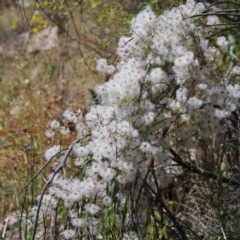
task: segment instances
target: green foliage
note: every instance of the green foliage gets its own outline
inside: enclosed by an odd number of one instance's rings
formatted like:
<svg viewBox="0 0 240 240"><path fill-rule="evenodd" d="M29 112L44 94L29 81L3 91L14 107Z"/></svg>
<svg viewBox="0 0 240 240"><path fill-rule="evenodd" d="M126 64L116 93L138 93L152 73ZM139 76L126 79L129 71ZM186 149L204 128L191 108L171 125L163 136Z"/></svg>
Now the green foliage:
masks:
<svg viewBox="0 0 240 240"><path fill-rule="evenodd" d="M90 95L86 102L87 105L89 106L94 105L98 105L99 103L98 97L94 90L89 88L88 91Z"/></svg>
<svg viewBox="0 0 240 240"><path fill-rule="evenodd" d="M16 29L20 21L20 20L21 19L17 18L13 20L11 28L14 29Z"/></svg>
<svg viewBox="0 0 240 240"><path fill-rule="evenodd" d="M30 21L31 25L32 25L31 29L31 33L34 34L41 30L45 29L49 24L44 18L42 14L39 12L35 12Z"/></svg>
<svg viewBox="0 0 240 240"><path fill-rule="evenodd" d="M55 66L50 63L48 63L44 62L45 73L46 73L49 80L52 78L55 71L56 70L56 66Z"/></svg>

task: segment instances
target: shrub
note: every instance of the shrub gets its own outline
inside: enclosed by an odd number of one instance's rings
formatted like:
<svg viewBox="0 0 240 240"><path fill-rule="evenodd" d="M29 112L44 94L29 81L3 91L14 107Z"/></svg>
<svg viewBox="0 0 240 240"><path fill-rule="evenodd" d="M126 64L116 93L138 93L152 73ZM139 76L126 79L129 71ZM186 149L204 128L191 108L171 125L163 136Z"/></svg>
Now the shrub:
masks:
<svg viewBox="0 0 240 240"><path fill-rule="evenodd" d="M201 233L204 238L211 236L203 219L200 224L192 222L192 227L184 217L185 211L167 202L172 198L164 196L164 190L174 185L180 184L180 177L184 175L186 168L190 191L183 181L184 192L192 192L192 203L187 207L192 208L198 200L194 193L201 197L201 201L212 206L215 196L218 200L233 186L239 186L239 182L231 175L225 175L222 169L224 157L219 161L219 155L224 151L218 147L219 152L215 153L216 137L221 135L229 124L234 121L233 116L237 114L237 106L240 95L240 85L231 80L239 73L239 67L235 66L229 75L221 73L217 64L227 51L228 41L224 36L220 36L214 41L206 40L206 30L202 27L205 20L200 17L205 8L203 4L188 0L185 4L171 9L158 16L148 6L132 20L129 34L120 38L117 49L118 60L115 65L109 65L106 59L99 59L96 65L97 71L103 74L111 75L110 80L97 86L95 90L99 97L98 104L92 106L87 114L83 114L81 110L66 109L61 122L53 121L46 135L54 141L54 135L59 132L64 135L69 133L68 125L74 125L78 136L67 149L55 144L44 153L47 164L51 164L53 170L49 175L38 199L38 205L32 209L30 216L33 222L33 230L32 239L34 239L38 225L43 222L48 232L54 239L60 235L66 239L74 238L79 239L140 239L146 237L160 239L200 239ZM229 228L221 219L222 213L218 212L217 221L211 221L212 227L216 230L215 235L221 234L226 237ZM210 185L198 187L195 183L204 183L205 178L209 184L215 181L221 185L210 199L207 193ZM218 17L209 15L206 20L209 25L220 23ZM204 208L195 213L203 218L206 212ZM45 225L48 219L52 224Z"/></svg>

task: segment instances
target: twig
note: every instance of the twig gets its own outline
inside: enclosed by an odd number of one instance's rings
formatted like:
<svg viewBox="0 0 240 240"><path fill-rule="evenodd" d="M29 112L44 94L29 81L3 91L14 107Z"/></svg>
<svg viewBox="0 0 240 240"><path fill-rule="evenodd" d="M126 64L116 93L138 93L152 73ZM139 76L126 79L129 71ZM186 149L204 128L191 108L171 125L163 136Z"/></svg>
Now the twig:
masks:
<svg viewBox="0 0 240 240"><path fill-rule="evenodd" d="M24 207L27 196L28 189L26 187L24 197L21 210L20 215L20 221L19 226L20 224L20 228L19 231L20 229L19 234L19 239L22 239L22 226L23 222L22 224L23 220L23 215Z"/></svg>
<svg viewBox="0 0 240 240"><path fill-rule="evenodd" d="M240 14L234 14L236 13L228 14L227 14L223 12L224 13L216 12L210 12L212 13L207 13L199 14L192 16L191 17L191 18L195 17L199 17L212 16L224 16L229 15L235 17L239 17L240 15Z"/></svg>
<svg viewBox="0 0 240 240"><path fill-rule="evenodd" d="M223 239L226 240L227 240L227 239L226 235L222 226L221 227L221 231L223 235Z"/></svg>
<svg viewBox="0 0 240 240"><path fill-rule="evenodd" d="M9 219L9 216L8 216L5 221L6 221L4 227L2 234L2 239L4 239L7 227Z"/></svg>
<svg viewBox="0 0 240 240"><path fill-rule="evenodd" d="M222 179L221 180L222 182L231 185L236 186L240 186L240 182L237 181L226 177L224 176L220 176L211 172L208 171L201 168L196 167L196 166L191 163L184 160L171 148L170 151L173 156L173 161L188 169L192 172L196 173L204 177L210 178L216 180Z"/></svg>
<svg viewBox="0 0 240 240"><path fill-rule="evenodd" d="M188 240L188 238L185 231L184 230L183 226L179 224L179 223L177 219L167 206L163 200L162 198L161 191L159 187L158 181L156 176L154 167L152 161L152 174L153 176L156 189L156 196L160 203L162 208L166 211L166 213L168 216L172 221L176 229L177 229L183 240Z"/></svg>
<svg viewBox="0 0 240 240"><path fill-rule="evenodd" d="M68 149L68 147L63 149L62 149L54 155L52 157L37 173L32 177L24 187L19 194L20 196L24 190L25 189L26 189L31 182L43 171L41 170L44 170L51 161L59 154Z"/></svg>
<svg viewBox="0 0 240 240"><path fill-rule="evenodd" d="M82 171L85 166L93 160L94 159L91 159L89 160L83 164L83 165L75 174L72 178L72 179L76 178L78 174Z"/></svg>
<svg viewBox="0 0 240 240"><path fill-rule="evenodd" d="M144 179L140 176L141 177L142 185L146 194L147 199L149 207L150 207L151 214L154 221L155 236L158 240L159 236L158 229L156 222L157 224L156 217L151 199L150 200L151 194L149 190L146 185L146 178ZM163 235L162 240L166 239L165 238Z"/></svg>

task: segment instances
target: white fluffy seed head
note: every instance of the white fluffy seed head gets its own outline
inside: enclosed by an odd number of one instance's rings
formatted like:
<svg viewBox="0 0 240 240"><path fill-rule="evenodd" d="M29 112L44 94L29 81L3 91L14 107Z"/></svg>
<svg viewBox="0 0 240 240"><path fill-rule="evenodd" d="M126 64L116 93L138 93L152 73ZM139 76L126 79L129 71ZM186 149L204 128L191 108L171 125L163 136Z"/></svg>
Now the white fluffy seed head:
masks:
<svg viewBox="0 0 240 240"><path fill-rule="evenodd" d="M232 68L234 69L231 71L235 74L240 75L240 66L236 66Z"/></svg>
<svg viewBox="0 0 240 240"><path fill-rule="evenodd" d="M218 36L217 42L216 42L218 46L224 50L227 48L228 44L228 42L224 36L220 36L219 38Z"/></svg>
<svg viewBox="0 0 240 240"><path fill-rule="evenodd" d="M47 150L46 149L45 155L45 159L48 161L55 155L60 151L60 145L54 145L54 146L50 148Z"/></svg>
<svg viewBox="0 0 240 240"><path fill-rule="evenodd" d="M101 208L97 205L95 204L89 203L84 206L85 210L91 214L91 215L95 215L99 212Z"/></svg>
<svg viewBox="0 0 240 240"><path fill-rule="evenodd" d="M65 239L70 239L74 237L76 232L74 231L76 230L68 229L66 230L64 230L64 231L60 233L64 238Z"/></svg>
<svg viewBox="0 0 240 240"><path fill-rule="evenodd" d="M55 133L52 129L48 129L45 131L45 135L49 138L53 138L55 134Z"/></svg>
<svg viewBox="0 0 240 240"><path fill-rule="evenodd" d="M107 63L106 59L98 59L96 63L96 69L99 73L100 72L108 74L112 74L115 70L114 66L110 65L107 65Z"/></svg>
<svg viewBox="0 0 240 240"><path fill-rule="evenodd" d="M112 200L109 196L105 196L102 201L105 206L110 206L112 202Z"/></svg>
<svg viewBox="0 0 240 240"><path fill-rule="evenodd" d="M50 125L52 127L50 128L56 129L60 127L60 123L56 120L53 120Z"/></svg>

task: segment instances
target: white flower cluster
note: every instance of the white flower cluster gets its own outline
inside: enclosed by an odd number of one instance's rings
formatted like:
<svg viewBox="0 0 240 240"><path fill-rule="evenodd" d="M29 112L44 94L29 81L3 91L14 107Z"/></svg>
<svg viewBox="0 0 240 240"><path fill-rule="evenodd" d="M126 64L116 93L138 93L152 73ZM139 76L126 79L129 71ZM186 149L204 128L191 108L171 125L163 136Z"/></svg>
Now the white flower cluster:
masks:
<svg viewBox="0 0 240 240"><path fill-rule="evenodd" d="M97 63L96 68L98 72L106 73L107 74L111 74L115 71L115 67L111 65L109 65L111 66L107 65L107 63L106 59L101 59L97 60Z"/></svg>
<svg viewBox="0 0 240 240"><path fill-rule="evenodd" d="M46 216L52 213L56 208L58 204L58 201L51 195L47 195L47 194L43 196L41 207L39 210L40 214L39 215L42 220L45 216ZM34 206L31 210L30 214L28 215L32 218L33 222L35 221L37 212L38 210L36 206ZM37 198L38 203L41 197L40 194Z"/></svg>
<svg viewBox="0 0 240 240"><path fill-rule="evenodd" d="M129 36L121 37L118 44L117 51L119 58L116 69L112 66L107 66L106 60L102 59L97 62L97 70L104 73L111 74L116 71L111 80L96 87L96 91L100 97L102 103L92 107L84 119L81 112L75 113L68 110L62 114L66 120L75 123L79 137L90 130L92 136L86 141L75 145L73 150L76 155L75 165L79 167L83 166L91 155L91 163L87 169L83 179L68 179L58 174L49 190L49 194L56 199L61 199L66 208L71 208L76 202L83 201L86 215L83 219L72 215L72 226L76 228L85 228L87 221L92 221L91 234L95 236L99 234L97 217L101 212L101 206L111 206L112 199L106 188L114 180L121 185L130 184L137 180L137 174L144 174L147 167L146 161L152 158L160 169L168 168L172 163L168 148L178 143L188 147L195 147L198 139L208 137L221 131L223 122L235 109L237 101L240 97L240 86L229 83L227 78L221 79L217 73L215 59L220 56L220 52L205 39L201 30L195 23L196 18L190 18L190 16L201 13L204 9L204 4L188 0L185 5L167 11L162 15L158 16L148 7L134 18L131 23L131 31ZM148 203L143 197L139 202L138 216L144 223L146 216L146 207ZM170 183L173 178L162 169L159 173L160 186L165 187ZM55 146L45 152L47 160L51 158L59 147ZM126 199L120 189L115 197L119 198L120 206L124 206ZM208 24L217 24L220 20L213 16L208 18ZM218 38L218 45L226 47L228 42L223 38ZM67 238L73 236L73 231L61 233ZM51 122L51 129L59 128L58 122ZM134 232L124 239L138 239ZM235 73L240 72L235 67Z"/></svg>
<svg viewBox="0 0 240 240"><path fill-rule="evenodd" d="M225 50L228 45L228 42L224 36L222 36L218 38L217 41L217 45L224 50L224 48Z"/></svg>
<svg viewBox="0 0 240 240"><path fill-rule="evenodd" d="M235 66L233 69L233 73L239 75L240 75L240 66Z"/></svg>
<svg viewBox="0 0 240 240"><path fill-rule="evenodd" d="M83 124L80 124L83 118L82 113L80 109L76 112L71 111L73 110L67 109L63 112L63 118L62 123L63 121L63 125L62 127L60 121L54 120L50 123L50 128L45 131L45 135L49 138L53 139L56 133L56 132L60 132L63 135L68 135L70 132L69 128L64 126L65 123L72 123L76 124L76 127L78 131L81 135L82 132L80 132L83 127L80 126ZM84 128L85 130L85 125Z"/></svg>
<svg viewBox="0 0 240 240"><path fill-rule="evenodd" d="M46 150L45 154L45 158L47 161L51 160L51 158L55 156L60 150L60 146L58 144L56 147L56 145L52 147L47 150Z"/></svg>

